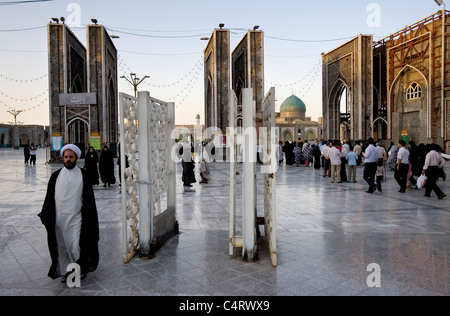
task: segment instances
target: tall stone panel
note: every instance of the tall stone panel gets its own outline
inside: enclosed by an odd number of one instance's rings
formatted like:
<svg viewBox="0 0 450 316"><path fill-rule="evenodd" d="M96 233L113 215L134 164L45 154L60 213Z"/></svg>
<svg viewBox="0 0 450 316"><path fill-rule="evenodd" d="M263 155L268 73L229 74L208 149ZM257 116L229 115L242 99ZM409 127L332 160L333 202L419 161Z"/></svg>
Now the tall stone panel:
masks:
<svg viewBox="0 0 450 316"><path fill-rule="evenodd" d="M48 26L48 47L49 69L49 87L50 137L55 136L62 137L64 143L68 143L71 139L70 138L69 128L67 123L70 118L79 115L85 115L85 112L78 107L68 107L60 106L59 95L73 93L83 93L87 91L86 66L86 50L82 44L70 29L64 24L49 23ZM58 152L53 152L50 161L59 161Z"/></svg>
<svg viewBox="0 0 450 316"><path fill-rule="evenodd" d="M265 96L264 77L264 33L261 31L248 31L232 53L232 87L236 93L238 100L238 104L242 105L242 94L241 92L243 88L253 88L253 98L256 102L256 113L257 125L260 126L262 122L262 104ZM238 117L241 115L238 112Z"/></svg>
<svg viewBox="0 0 450 316"><path fill-rule="evenodd" d="M204 56L205 72L204 76L205 96L205 128L218 127L224 135L229 124L228 93L230 87L230 34L229 30L223 29L215 29L204 52Z"/></svg>
<svg viewBox="0 0 450 316"><path fill-rule="evenodd" d="M66 25L51 22L48 26L49 78L50 108L50 135L51 141L60 138L63 145L69 143L77 144L84 153L89 146L92 137L100 137L102 145L108 145L115 154L118 141L118 86L117 51L110 37L104 27L100 25L88 25L87 30L87 50ZM60 161L59 150L54 148L51 154L50 162Z"/></svg>
<svg viewBox="0 0 450 316"><path fill-rule="evenodd" d="M96 134L100 135L102 144L110 147L113 152L116 151L118 140L118 81L117 58L117 50L104 26L100 25L87 25L87 41L88 63L87 68L89 92L97 93L97 105L91 105L90 113L91 129L91 134Z"/></svg>

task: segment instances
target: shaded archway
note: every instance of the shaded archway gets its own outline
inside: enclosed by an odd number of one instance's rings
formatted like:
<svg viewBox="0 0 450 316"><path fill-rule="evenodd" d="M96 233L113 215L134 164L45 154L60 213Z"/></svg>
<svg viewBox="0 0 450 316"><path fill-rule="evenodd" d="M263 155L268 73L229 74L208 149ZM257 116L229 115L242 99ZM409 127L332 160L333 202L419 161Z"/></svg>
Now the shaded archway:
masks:
<svg viewBox="0 0 450 316"><path fill-rule="evenodd" d="M67 124L68 138L68 142L77 146L81 149L82 153L82 158L84 158L87 144L89 144L89 123L84 120L80 118L76 118L72 120Z"/></svg>
<svg viewBox="0 0 450 316"><path fill-rule="evenodd" d="M329 106L330 115L330 119L329 123L332 130L337 130L339 133L332 133L331 139L352 139L353 137L351 129L352 124L351 101L351 92L349 84L340 78L336 82L334 87L330 95L329 100L330 108Z"/></svg>
<svg viewBox="0 0 450 316"><path fill-rule="evenodd" d="M19 146L30 145L30 139L29 135L25 133L21 133L19 136Z"/></svg>
<svg viewBox="0 0 450 316"><path fill-rule="evenodd" d="M389 124L388 123L384 118L380 117L373 122L373 133L375 141L380 141L388 139L388 128Z"/></svg>
<svg viewBox="0 0 450 316"><path fill-rule="evenodd" d="M0 139L0 143L1 147L4 147L6 144L6 137L5 133L2 133Z"/></svg>

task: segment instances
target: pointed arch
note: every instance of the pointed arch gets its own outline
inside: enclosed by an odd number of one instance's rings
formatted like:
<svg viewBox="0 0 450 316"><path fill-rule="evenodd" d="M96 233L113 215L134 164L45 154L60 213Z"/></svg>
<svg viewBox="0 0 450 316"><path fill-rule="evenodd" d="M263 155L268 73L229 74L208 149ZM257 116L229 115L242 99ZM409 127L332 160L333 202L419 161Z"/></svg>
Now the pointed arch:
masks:
<svg viewBox="0 0 450 316"><path fill-rule="evenodd" d="M431 138L431 109L430 84L428 79L426 75L419 69L411 65L405 65L399 73L397 74L389 88L388 109L388 123L391 127L389 130L390 135L387 136L392 139L392 113L394 112L393 103L394 93L394 89L399 80L405 75L408 70L414 71L421 75L425 81L426 91L425 95L426 97L427 119L427 138ZM422 97L424 93L422 88Z"/></svg>

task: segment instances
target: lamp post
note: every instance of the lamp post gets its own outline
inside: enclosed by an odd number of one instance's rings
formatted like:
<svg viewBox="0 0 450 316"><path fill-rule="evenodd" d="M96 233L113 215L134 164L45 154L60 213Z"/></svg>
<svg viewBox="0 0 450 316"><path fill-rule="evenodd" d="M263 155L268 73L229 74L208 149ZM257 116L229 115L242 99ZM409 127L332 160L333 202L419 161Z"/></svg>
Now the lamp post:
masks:
<svg viewBox="0 0 450 316"><path fill-rule="evenodd" d="M14 149L17 150L19 149L18 139L17 120L17 116L23 112L25 112L22 110L11 110L7 112L14 116Z"/></svg>
<svg viewBox="0 0 450 316"><path fill-rule="evenodd" d="M124 79L130 83L134 88L134 92L136 98L137 96L137 87L146 79L151 78L148 76L146 76L141 79L139 78L137 78L136 74L132 73L130 75L130 79L125 76L121 76L120 78Z"/></svg>

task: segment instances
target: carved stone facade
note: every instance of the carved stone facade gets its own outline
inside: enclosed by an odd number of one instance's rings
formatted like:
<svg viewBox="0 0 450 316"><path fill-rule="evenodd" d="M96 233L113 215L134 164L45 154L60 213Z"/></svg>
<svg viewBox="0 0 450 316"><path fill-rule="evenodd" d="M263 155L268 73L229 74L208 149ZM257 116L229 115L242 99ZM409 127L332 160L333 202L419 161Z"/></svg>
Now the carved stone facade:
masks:
<svg viewBox="0 0 450 316"><path fill-rule="evenodd" d="M323 126L324 138L329 139L339 139L341 126L346 126L346 138L354 140L359 139L366 139L371 137L370 120L373 115L372 105L373 103L372 87L373 55L372 51L373 43L372 36L361 35L356 38L322 56L323 66ZM347 102L345 112L342 112L340 107L344 92L347 92L346 98Z"/></svg>
<svg viewBox="0 0 450 316"><path fill-rule="evenodd" d="M99 25L87 25L87 50L83 45L66 25L62 24L50 23L48 27L49 67L50 119L50 137L62 137L63 144L72 143L78 145L84 154L90 144L90 140L92 136L100 137L102 145L108 145L115 153L118 140L118 117L117 112L118 104L117 95L118 91L117 74L117 52L105 28ZM63 94L81 94L83 93L94 93L97 99L87 104L62 105L59 98ZM58 157L57 153L52 153L52 162Z"/></svg>
<svg viewBox="0 0 450 316"><path fill-rule="evenodd" d="M237 126L242 126L242 97L241 90L244 88L253 88L254 92L254 99L256 102L256 110L257 126L262 125L262 104L264 97L264 33L260 31L248 31L231 55L231 62L230 59L230 34L229 30L221 29L215 29L204 52L205 70L205 118L206 128L218 127L223 134L226 134L227 127L231 126L229 122L230 109L229 108L229 89L235 90L238 100L238 118Z"/></svg>
<svg viewBox="0 0 450 316"><path fill-rule="evenodd" d="M450 151L450 12L442 10L397 32L375 43L371 43L371 36L360 36L328 53L323 55L323 114L324 138L343 138L355 140L373 137L381 141L398 141L404 131L409 139L418 143L436 143ZM344 91L347 91L347 112L340 108Z"/></svg>
<svg viewBox="0 0 450 316"><path fill-rule="evenodd" d="M19 147L23 147L25 145L30 145L32 144L44 146L48 144L48 127L44 126L36 125L20 125L16 126L8 124L0 124L0 148L11 148L15 146Z"/></svg>

